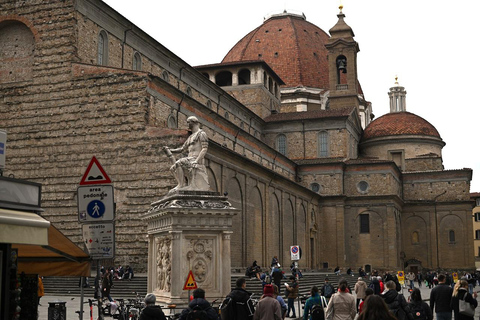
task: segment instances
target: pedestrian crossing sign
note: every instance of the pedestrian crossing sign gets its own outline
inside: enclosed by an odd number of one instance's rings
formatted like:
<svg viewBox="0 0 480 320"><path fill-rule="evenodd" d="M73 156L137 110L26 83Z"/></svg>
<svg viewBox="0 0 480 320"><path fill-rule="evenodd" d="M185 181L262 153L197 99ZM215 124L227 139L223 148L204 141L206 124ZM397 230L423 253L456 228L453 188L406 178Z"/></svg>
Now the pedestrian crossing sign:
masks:
<svg viewBox="0 0 480 320"><path fill-rule="evenodd" d="M197 289L197 285L193 275L193 272L190 270L185 283L183 290L192 290Z"/></svg>

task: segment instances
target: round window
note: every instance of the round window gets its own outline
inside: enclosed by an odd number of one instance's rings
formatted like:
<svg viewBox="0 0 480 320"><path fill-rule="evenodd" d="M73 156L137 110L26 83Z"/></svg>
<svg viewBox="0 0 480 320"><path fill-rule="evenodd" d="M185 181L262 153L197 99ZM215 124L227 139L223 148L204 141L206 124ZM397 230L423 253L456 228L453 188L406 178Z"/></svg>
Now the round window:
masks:
<svg viewBox="0 0 480 320"><path fill-rule="evenodd" d="M312 183L311 186L311 190L314 192L318 193L320 190L320 185L317 183Z"/></svg>
<svg viewBox="0 0 480 320"><path fill-rule="evenodd" d="M369 184L365 181L361 181L357 184L357 188L360 193L367 193L369 188Z"/></svg>

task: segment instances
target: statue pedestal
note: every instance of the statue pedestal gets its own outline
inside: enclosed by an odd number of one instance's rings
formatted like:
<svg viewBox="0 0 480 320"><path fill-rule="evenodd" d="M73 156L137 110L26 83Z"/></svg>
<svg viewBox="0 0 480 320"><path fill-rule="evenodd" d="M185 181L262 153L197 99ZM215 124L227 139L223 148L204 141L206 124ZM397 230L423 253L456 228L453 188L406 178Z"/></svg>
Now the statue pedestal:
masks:
<svg viewBox="0 0 480 320"><path fill-rule="evenodd" d="M206 290L206 296L209 301L225 297L231 290L231 265L230 236L232 232L232 217L240 211L231 206L226 197L220 196L218 192L198 191L177 191L152 204L150 209L141 219L147 223L148 243L148 291L155 294L158 302L170 304L184 305L188 304L188 290L182 290L190 270L192 271L198 287Z"/></svg>

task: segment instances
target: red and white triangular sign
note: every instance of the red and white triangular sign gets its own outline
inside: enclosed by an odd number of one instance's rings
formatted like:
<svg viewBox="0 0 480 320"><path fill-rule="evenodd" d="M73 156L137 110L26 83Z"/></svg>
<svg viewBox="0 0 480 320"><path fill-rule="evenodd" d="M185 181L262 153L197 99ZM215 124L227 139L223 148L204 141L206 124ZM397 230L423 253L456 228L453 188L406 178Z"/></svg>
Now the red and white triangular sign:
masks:
<svg viewBox="0 0 480 320"><path fill-rule="evenodd" d="M197 284L194 278L192 270L190 270L184 285L183 290L193 290L198 288L197 285Z"/></svg>
<svg viewBox="0 0 480 320"><path fill-rule="evenodd" d="M93 156L80 182L80 186L81 185L106 184L111 183L111 179L108 176L103 168L98 161L95 156Z"/></svg>

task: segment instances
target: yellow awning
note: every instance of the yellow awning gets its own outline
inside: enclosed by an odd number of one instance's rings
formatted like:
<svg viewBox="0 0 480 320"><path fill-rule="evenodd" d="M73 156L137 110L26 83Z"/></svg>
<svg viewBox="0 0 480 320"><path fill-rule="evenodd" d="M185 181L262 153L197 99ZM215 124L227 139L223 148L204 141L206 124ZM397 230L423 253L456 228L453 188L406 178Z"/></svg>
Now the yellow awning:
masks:
<svg viewBox="0 0 480 320"><path fill-rule="evenodd" d="M51 223L35 213L14 210L0 209L0 243L12 243L38 245L48 245L48 230Z"/></svg>

